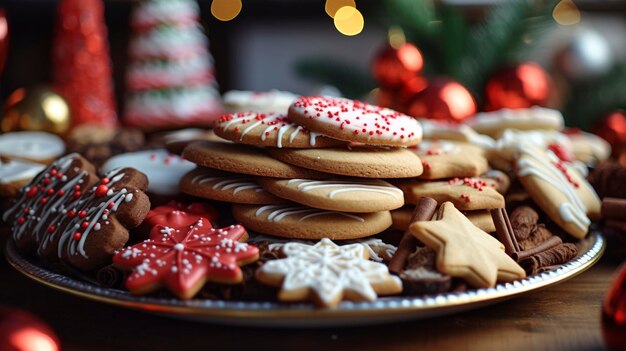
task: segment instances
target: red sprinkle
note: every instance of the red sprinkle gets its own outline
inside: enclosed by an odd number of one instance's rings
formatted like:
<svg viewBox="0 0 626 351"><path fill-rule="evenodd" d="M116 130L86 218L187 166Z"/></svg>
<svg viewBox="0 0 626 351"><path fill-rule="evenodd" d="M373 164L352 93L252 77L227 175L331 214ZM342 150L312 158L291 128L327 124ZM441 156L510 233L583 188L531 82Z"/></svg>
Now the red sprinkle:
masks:
<svg viewBox="0 0 626 351"><path fill-rule="evenodd" d="M109 190L108 186L102 184L98 186L95 192L96 196L101 197L105 196Z"/></svg>
<svg viewBox="0 0 626 351"><path fill-rule="evenodd" d="M25 217L21 217L18 219L18 223L21 224L25 223L26 220Z"/></svg>
<svg viewBox="0 0 626 351"><path fill-rule="evenodd" d="M83 218L87 216L87 212L83 210L78 213L79 218Z"/></svg>
<svg viewBox="0 0 626 351"><path fill-rule="evenodd" d="M82 238L82 233L78 232L75 232L73 236L73 240L80 240L81 236Z"/></svg>
<svg viewBox="0 0 626 351"><path fill-rule="evenodd" d="M26 194L26 195L28 198L32 198L37 195L38 189L35 185L34 187L30 188Z"/></svg>
<svg viewBox="0 0 626 351"><path fill-rule="evenodd" d="M71 218L75 217L76 213L75 210L70 210L67 214L68 217Z"/></svg>
<svg viewBox="0 0 626 351"><path fill-rule="evenodd" d="M81 226L84 230L85 229L89 226L89 222L85 221L84 220L81 224Z"/></svg>
<svg viewBox="0 0 626 351"><path fill-rule="evenodd" d="M56 229L57 228L53 225L50 225L47 230L48 233L53 233Z"/></svg>
<svg viewBox="0 0 626 351"><path fill-rule="evenodd" d="M111 181L107 178L102 178L101 180L101 184L107 184Z"/></svg>

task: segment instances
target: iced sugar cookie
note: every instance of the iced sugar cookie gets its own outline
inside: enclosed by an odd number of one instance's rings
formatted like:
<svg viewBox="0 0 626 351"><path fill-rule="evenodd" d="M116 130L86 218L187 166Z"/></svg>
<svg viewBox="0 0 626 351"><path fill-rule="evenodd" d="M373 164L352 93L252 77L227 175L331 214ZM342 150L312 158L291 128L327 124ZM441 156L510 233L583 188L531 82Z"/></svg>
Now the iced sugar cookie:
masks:
<svg viewBox="0 0 626 351"><path fill-rule="evenodd" d="M271 149L267 151L273 157L284 162L298 166L322 172L355 177L372 178L398 178L415 177L422 174L423 168L421 160L415 153L405 149L396 149L361 147L356 147L349 149L338 148L316 149ZM306 178L304 177L290 177L294 178Z"/></svg>
<svg viewBox="0 0 626 351"><path fill-rule="evenodd" d="M322 178L328 175L316 171L295 166L291 164L283 162L271 157L267 153L268 150L252 146L239 144L204 141L193 143L186 147L182 154L184 158L201 166L220 170L228 172L279 178Z"/></svg>
<svg viewBox="0 0 626 351"><path fill-rule="evenodd" d="M207 168L200 167L187 174L181 179L180 186L180 190L184 193L191 195L208 199L232 203L253 204L278 204L286 202L286 201L271 194L261 187L255 177L246 175L223 172Z"/></svg>
<svg viewBox="0 0 626 351"><path fill-rule="evenodd" d="M271 90L263 92L232 90L225 93L223 96L225 110L230 113L246 112L271 113L286 113L291 103L295 101L299 96L290 92L275 90Z"/></svg>
<svg viewBox="0 0 626 351"><path fill-rule="evenodd" d="M422 130L420 124L413 118L393 110L372 105L363 102L341 98L313 96L308 97L301 97L290 106L288 115L290 120L309 129L309 130L341 140L357 142L372 145L395 146L409 146L418 144L422 138Z"/></svg>
<svg viewBox="0 0 626 351"><path fill-rule="evenodd" d="M382 180L376 179L371 180L350 178L339 178L323 180L299 179L282 179L262 178L258 181L264 188L276 196L315 208L338 211L367 213L391 210L401 207L404 203L403 193L400 189Z"/></svg>
<svg viewBox="0 0 626 351"><path fill-rule="evenodd" d="M295 204L272 205L262 206L233 204L232 209L234 219L250 230L266 234L295 239L314 239L329 238L333 240L343 240L367 237L382 232L391 225L391 214L387 211L368 213L351 213L323 210Z"/></svg>
<svg viewBox="0 0 626 351"><path fill-rule="evenodd" d="M595 191L584 177L568 163L561 161L551 150L544 150L531 145L523 145L518 159L516 163L516 172L523 186L533 199L549 217L568 233L575 237L580 239L586 236L592 219L598 219L600 215L600 200Z"/></svg>
<svg viewBox="0 0 626 351"><path fill-rule="evenodd" d="M402 289L402 284L399 278L391 275L386 265L368 260L370 255L363 245L357 244L352 244L340 246L326 238L313 245L298 243L287 243L281 247L281 252L285 257L280 259L268 261L257 272L256 276L258 280L269 285L280 287L279 299L283 301L294 301L311 300L319 306L327 308L336 306L341 300L368 301L375 301L378 294L384 295L401 293Z"/></svg>
<svg viewBox="0 0 626 351"><path fill-rule="evenodd" d="M268 113L246 112L244 113L228 114L221 117L214 125L214 129L215 133L225 139L238 143L281 148L319 148L337 146L347 144L345 142L330 138L311 131L290 121L285 114L277 113Z"/></svg>
<svg viewBox="0 0 626 351"><path fill-rule="evenodd" d="M559 130L563 129L564 123L563 115L558 110L535 106L534 107L521 109L503 109L491 112L482 112L467 120L467 124L480 134L485 134L494 137L499 137L502 132L507 129L526 130Z"/></svg>
<svg viewBox="0 0 626 351"><path fill-rule="evenodd" d="M61 138L53 134L42 132L12 132L0 135L0 156L12 159L18 159L40 163L47 165L65 153L65 144Z"/></svg>
<svg viewBox="0 0 626 351"><path fill-rule="evenodd" d="M113 169L123 167L133 167L141 171L148 177L149 183L148 192L159 195L174 195L179 194L179 183L182 176L195 168L194 164L182 158L163 149L149 150L123 154L110 158L101 168L102 172L107 172Z"/></svg>

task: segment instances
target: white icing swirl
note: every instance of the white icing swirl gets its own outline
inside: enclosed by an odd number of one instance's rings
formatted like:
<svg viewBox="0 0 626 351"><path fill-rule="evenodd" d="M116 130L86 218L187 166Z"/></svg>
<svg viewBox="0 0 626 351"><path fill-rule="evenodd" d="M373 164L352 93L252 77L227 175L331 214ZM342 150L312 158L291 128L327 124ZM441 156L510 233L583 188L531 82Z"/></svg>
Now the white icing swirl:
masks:
<svg viewBox="0 0 626 351"><path fill-rule="evenodd" d="M283 205L269 205L260 207L255 213L255 216L258 217L264 213L270 211L266 219L271 222L278 222L289 216L300 215L298 221L302 222L308 219L321 216L341 216L352 219L359 222L365 222L364 218L352 214L335 211L326 211L308 207Z"/></svg>
<svg viewBox="0 0 626 351"><path fill-rule="evenodd" d="M306 192L317 189L334 188L338 188L333 190L329 191L328 196L331 200L333 198L338 194L348 192L370 192L384 194L396 198L403 198L403 192L399 189L389 184L388 185L374 184L369 184L352 181L332 180L318 180L296 179L292 179L287 182L288 185L294 183L300 183L295 187L302 192Z"/></svg>

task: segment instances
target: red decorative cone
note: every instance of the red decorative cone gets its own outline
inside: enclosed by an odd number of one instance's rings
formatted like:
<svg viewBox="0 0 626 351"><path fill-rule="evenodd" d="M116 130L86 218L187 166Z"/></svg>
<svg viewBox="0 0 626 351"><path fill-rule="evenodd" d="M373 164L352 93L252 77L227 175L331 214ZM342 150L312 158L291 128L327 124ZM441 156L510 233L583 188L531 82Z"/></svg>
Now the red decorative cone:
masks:
<svg viewBox="0 0 626 351"><path fill-rule="evenodd" d="M112 76L107 37L107 31L104 19L104 6L101 0L60 0L58 7L58 17L53 50L53 71L54 87L69 103L73 126L89 123L99 124L112 127L117 124L117 120L112 81Z"/></svg>

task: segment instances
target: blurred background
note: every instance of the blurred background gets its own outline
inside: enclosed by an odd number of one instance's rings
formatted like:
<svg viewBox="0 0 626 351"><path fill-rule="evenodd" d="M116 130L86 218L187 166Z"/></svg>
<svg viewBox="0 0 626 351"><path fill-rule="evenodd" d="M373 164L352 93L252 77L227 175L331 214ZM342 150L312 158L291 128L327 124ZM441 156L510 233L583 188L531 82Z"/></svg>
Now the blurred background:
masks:
<svg viewBox="0 0 626 351"><path fill-rule="evenodd" d="M207 32L220 92L237 89L262 91L272 89L288 90L300 94L329 92L355 98L368 99L400 109L436 78L452 79L467 88L476 101L479 110L489 109L485 86L503 68L532 61L540 65L550 78L550 97L540 103L567 111L568 124L590 129L594 120L615 109L626 107L626 89L623 68L626 57L626 0L526 1L466 0L431 1L395 0L382 1L310 0L199 0L202 24ZM4 100L16 89L52 80L53 66L51 60L57 0L0 0L0 7L5 9L10 31L10 40L6 67L0 79L0 97ZM129 41L131 36L130 17L133 1L109 0L104 2L117 105L123 110ZM412 43L420 52L424 60L418 74L425 79L408 88L395 86L374 76L381 53L393 40ZM347 5L357 9L357 15L349 13L343 22L333 19L336 10ZM389 96L403 96L402 102L390 101Z"/></svg>

